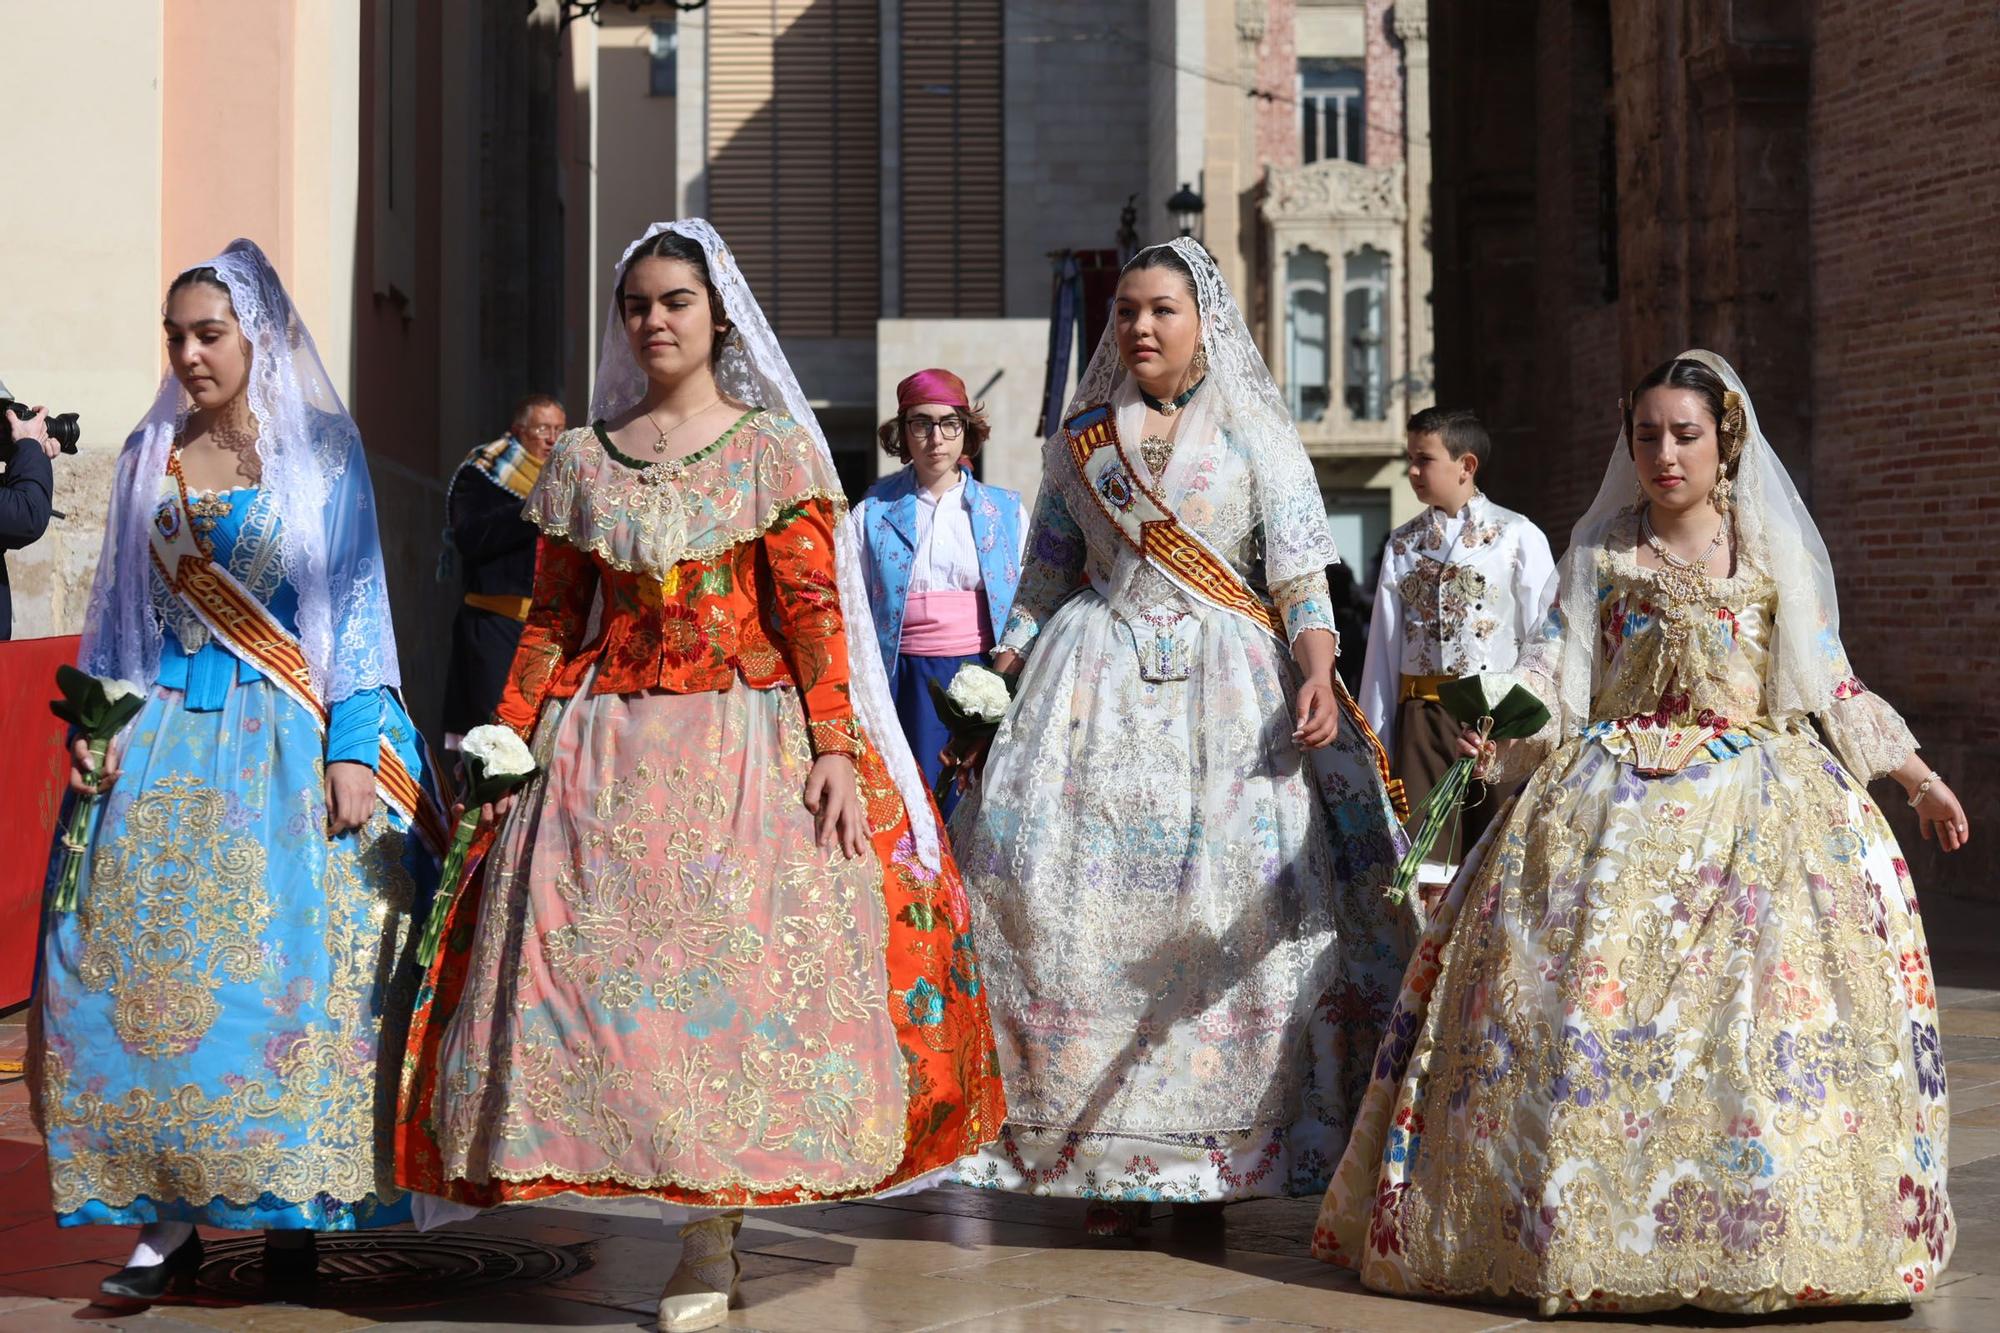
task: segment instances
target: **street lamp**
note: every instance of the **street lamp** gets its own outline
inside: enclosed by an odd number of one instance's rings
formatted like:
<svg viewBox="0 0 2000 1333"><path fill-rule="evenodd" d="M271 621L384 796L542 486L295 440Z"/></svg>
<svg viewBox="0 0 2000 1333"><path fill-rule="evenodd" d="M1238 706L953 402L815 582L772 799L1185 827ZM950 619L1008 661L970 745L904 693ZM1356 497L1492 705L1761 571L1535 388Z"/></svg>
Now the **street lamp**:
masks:
<svg viewBox="0 0 2000 1333"><path fill-rule="evenodd" d="M1178 191L1166 201L1166 209L1173 214L1180 229L1180 236L1187 237L1192 236L1199 225L1206 204L1200 194L1195 191L1189 183L1183 182Z"/></svg>

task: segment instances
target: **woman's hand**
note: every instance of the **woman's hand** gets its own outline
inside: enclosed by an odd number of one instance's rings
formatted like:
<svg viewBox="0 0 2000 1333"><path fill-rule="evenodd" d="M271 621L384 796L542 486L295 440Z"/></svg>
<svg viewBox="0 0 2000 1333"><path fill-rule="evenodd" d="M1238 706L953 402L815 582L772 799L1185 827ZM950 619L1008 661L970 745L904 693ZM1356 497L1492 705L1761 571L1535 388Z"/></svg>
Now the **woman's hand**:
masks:
<svg viewBox="0 0 2000 1333"><path fill-rule="evenodd" d="M484 803L480 808L480 821L482 827L490 827L505 819L514 806L519 793L517 788L505 793L495 801Z"/></svg>
<svg viewBox="0 0 2000 1333"><path fill-rule="evenodd" d="M102 773L95 773L95 767L88 742L80 736L71 741L70 755L72 763L68 784L70 790L84 796L101 795L109 791L120 774L115 766ZM108 751L106 762L110 763Z"/></svg>
<svg viewBox="0 0 2000 1333"><path fill-rule="evenodd" d="M978 784L986 759L991 747L993 736L989 734L973 740L962 754L955 750L956 742L948 742L940 756L945 766L952 772L954 785L961 794L967 793Z"/></svg>
<svg viewBox="0 0 2000 1333"><path fill-rule="evenodd" d="M1926 840L1935 839L1946 853L1956 852L1969 842L1969 822L1957 797L1942 779L1932 780L1928 790L1915 807L1919 820L1921 836Z"/></svg>
<svg viewBox="0 0 2000 1333"><path fill-rule="evenodd" d="M337 837L362 827L373 813L376 797L375 772L366 765L350 761L337 761L326 765L326 799L329 837Z"/></svg>
<svg viewBox="0 0 2000 1333"><path fill-rule="evenodd" d="M844 754L831 753L819 756L814 762L804 790L803 805L814 817L816 847L837 849L848 859L860 857L868 851L868 834L864 812L858 792L854 761Z"/></svg>
<svg viewBox="0 0 2000 1333"><path fill-rule="evenodd" d="M1001 649L994 654L992 661L992 669L1002 675L1011 675L1019 671L1023 660L1020 654L1010 649Z"/></svg>
<svg viewBox="0 0 2000 1333"><path fill-rule="evenodd" d="M1337 694L1330 680L1315 679L1307 682L1298 692L1295 709L1296 724L1292 739L1302 749L1318 749L1330 744L1338 734L1340 712Z"/></svg>

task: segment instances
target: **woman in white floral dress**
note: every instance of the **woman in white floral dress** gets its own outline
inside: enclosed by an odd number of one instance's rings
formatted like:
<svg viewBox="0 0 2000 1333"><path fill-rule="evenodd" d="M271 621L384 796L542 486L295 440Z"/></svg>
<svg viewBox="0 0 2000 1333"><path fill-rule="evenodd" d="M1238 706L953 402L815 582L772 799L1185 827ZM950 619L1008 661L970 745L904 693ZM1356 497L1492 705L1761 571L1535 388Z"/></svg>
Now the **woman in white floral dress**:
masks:
<svg viewBox="0 0 2000 1333"><path fill-rule="evenodd" d="M1438 907L1405 983L1353 1136L1322 1210L1314 1251L1382 1291L1528 1300L1548 1314L1578 1308L1645 1310L1688 1304L1736 1314L1824 1304L1908 1302L1934 1288L1955 1239L1945 1188L1947 1108L1929 955L1905 861L1865 782L1893 774L1930 837L1952 852L1969 837L1965 814L1892 707L1854 679L1840 642L1831 569L1816 528L1766 441L1736 374L1714 354L1690 351L1640 382L1597 504L1574 533L1544 640L1524 655L1519 673L1555 714L1540 738L1501 747L1496 775L1534 770L1509 816L1488 833Z"/></svg>
<svg viewBox="0 0 2000 1333"><path fill-rule="evenodd" d="M1141 252L1121 278L1111 324L1048 450L1022 581L995 662L1004 671L1026 661L1015 706L991 746L979 790L959 808L951 831L974 908L1011 1114L999 1142L964 1162L959 1178L970 1185L1089 1199L1092 1231L1127 1232L1151 1200L1197 1203L1320 1191L1340 1150L1416 927L1383 896L1401 847L1379 745L1338 683L1326 567L1337 559L1310 460L1211 257L1186 239Z"/></svg>

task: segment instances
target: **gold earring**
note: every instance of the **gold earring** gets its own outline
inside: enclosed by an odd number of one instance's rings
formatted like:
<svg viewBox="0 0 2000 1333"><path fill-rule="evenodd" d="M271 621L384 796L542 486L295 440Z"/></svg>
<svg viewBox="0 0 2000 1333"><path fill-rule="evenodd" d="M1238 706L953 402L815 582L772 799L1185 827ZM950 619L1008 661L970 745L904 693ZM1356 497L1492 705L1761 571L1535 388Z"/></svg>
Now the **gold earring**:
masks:
<svg viewBox="0 0 2000 1333"><path fill-rule="evenodd" d="M1205 344L1198 341L1197 350L1191 364L1191 384L1198 383L1207 376L1209 369L1209 362Z"/></svg>
<svg viewBox="0 0 2000 1333"><path fill-rule="evenodd" d="M1733 493L1733 483L1726 473L1719 477L1710 494L1710 503L1720 513L1727 514Z"/></svg>

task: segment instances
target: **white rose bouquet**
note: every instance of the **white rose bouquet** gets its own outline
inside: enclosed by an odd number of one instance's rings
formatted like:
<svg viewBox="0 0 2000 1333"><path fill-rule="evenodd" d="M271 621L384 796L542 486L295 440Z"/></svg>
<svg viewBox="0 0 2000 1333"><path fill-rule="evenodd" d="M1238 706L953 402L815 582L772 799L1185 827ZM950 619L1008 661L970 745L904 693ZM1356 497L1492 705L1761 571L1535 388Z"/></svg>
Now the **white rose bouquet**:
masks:
<svg viewBox="0 0 2000 1333"><path fill-rule="evenodd" d="M976 664L961 666L947 687L941 688L931 680L930 691L939 717L952 735L946 751L947 765L940 776L934 796L941 804L960 768L977 744L993 737L1012 702L1016 679Z"/></svg>
<svg viewBox="0 0 2000 1333"><path fill-rule="evenodd" d="M441 871L437 891L417 949L417 962L426 969L434 962L440 950L442 935L465 872L465 863L479 825L481 806L494 802L527 782L539 769L530 749L512 729L494 723L473 728L462 740L460 752L467 777L463 812L455 828L452 844Z"/></svg>
<svg viewBox="0 0 2000 1333"><path fill-rule="evenodd" d="M99 780L112 739L144 706L145 690L130 681L95 677L66 664L57 667L56 680L62 697L50 703L52 714L69 724L89 748L92 769L84 776L93 783ZM90 822L102 798L94 793L76 799L61 844L64 850L63 864L51 902L51 910L61 913L77 911L81 871L89 843Z"/></svg>

